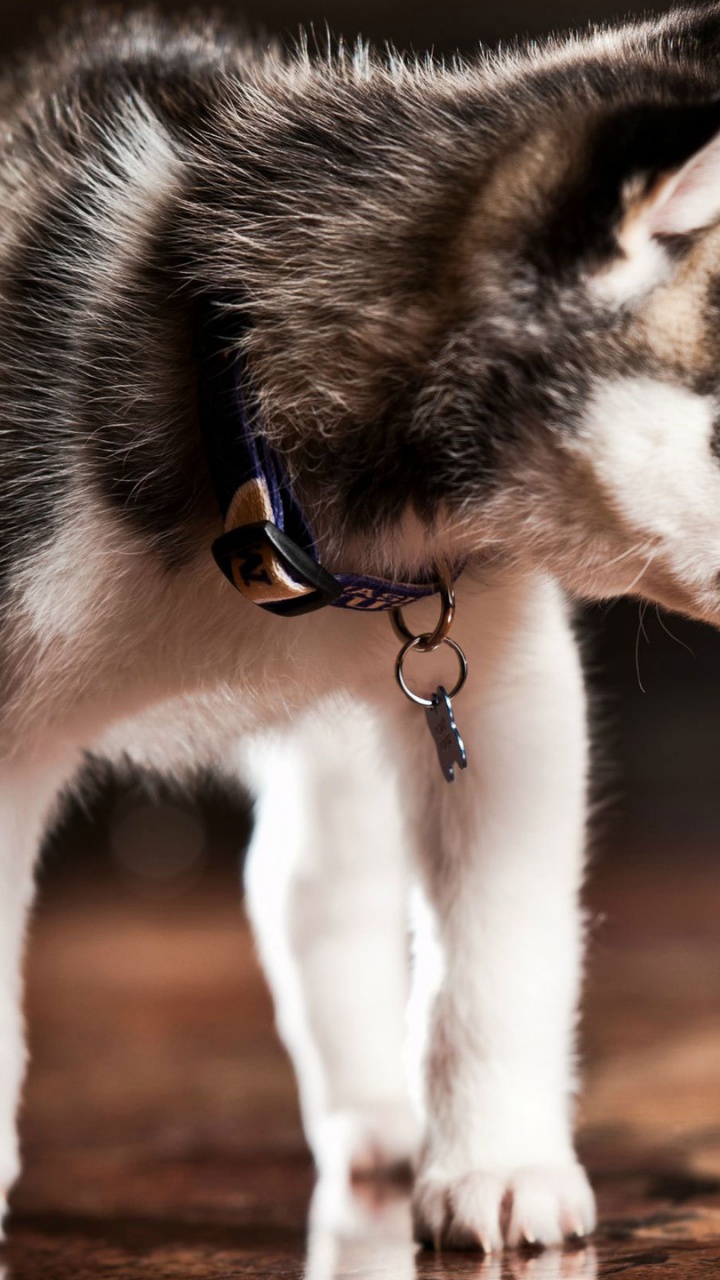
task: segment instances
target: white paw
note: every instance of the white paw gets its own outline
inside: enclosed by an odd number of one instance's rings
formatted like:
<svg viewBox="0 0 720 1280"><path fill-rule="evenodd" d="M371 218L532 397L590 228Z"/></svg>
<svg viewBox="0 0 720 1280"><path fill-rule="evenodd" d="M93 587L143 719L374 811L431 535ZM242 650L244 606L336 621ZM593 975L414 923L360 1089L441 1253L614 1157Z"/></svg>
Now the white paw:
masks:
<svg viewBox="0 0 720 1280"><path fill-rule="evenodd" d="M519 1169L508 1175L479 1171L453 1177L431 1169L417 1180L414 1198L415 1238L424 1243L461 1249L478 1249L488 1254L499 1250L506 1244L512 1247L527 1245L542 1247L557 1245L570 1238L583 1238L593 1231L596 1219L593 1194L584 1171L578 1163L560 1166L531 1166Z"/></svg>
<svg viewBox="0 0 720 1280"><path fill-rule="evenodd" d="M0 1144L0 1152L5 1147L4 1155L0 1155L0 1244L5 1240L5 1229L9 1215L8 1196L20 1173L20 1161L18 1151L17 1138L13 1132L12 1138L4 1144ZM0 1270L0 1280L4 1279Z"/></svg>
<svg viewBox="0 0 720 1280"><path fill-rule="evenodd" d="M391 1174L410 1169L417 1155L419 1136L418 1124L410 1105L404 1099L333 1112L323 1117L314 1127L312 1135L312 1147L320 1177L343 1178L349 1179Z"/></svg>
<svg viewBox="0 0 720 1280"><path fill-rule="evenodd" d="M6 1229L10 1213L8 1202L8 1191L0 1190L0 1245L6 1240ZM14 1175L8 1182L8 1188L11 1188L16 1179L17 1175ZM3 1274L0 1268L0 1280L3 1280Z"/></svg>

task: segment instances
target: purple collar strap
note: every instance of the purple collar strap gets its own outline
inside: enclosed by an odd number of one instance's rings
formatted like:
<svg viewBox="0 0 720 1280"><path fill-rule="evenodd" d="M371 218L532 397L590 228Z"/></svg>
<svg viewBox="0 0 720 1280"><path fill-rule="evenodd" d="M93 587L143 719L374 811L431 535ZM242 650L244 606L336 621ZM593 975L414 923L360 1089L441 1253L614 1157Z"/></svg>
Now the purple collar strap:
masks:
<svg viewBox="0 0 720 1280"><path fill-rule="evenodd" d="M392 610L437 593L438 582L403 583L357 574L330 574L320 566L315 536L296 499L282 458L270 447L259 429L257 406L249 381L245 360L239 350L239 340L245 327L236 314L208 301L201 306L197 334L197 353L199 360L199 416L209 470L226 531L213 545L213 554L225 577L252 603L283 616L296 616L326 606L367 611Z"/></svg>

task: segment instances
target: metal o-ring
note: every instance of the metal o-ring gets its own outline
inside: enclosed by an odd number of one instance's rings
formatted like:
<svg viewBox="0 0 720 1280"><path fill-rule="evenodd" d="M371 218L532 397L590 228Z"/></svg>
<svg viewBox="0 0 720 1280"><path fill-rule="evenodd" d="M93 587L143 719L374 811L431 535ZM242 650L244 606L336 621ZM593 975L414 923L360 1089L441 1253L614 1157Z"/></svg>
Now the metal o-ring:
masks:
<svg viewBox="0 0 720 1280"><path fill-rule="evenodd" d="M396 634L402 639L407 641L415 639L419 642L418 651L422 653L429 653L439 648L447 639L454 620L455 610L455 594L453 586L447 581L443 580L439 584L442 606L442 610L440 618L434 631L417 635L410 631L403 617L402 608L397 607L392 610L391 621Z"/></svg>
<svg viewBox="0 0 720 1280"><path fill-rule="evenodd" d="M395 666L396 678L401 689L407 698L416 704L428 708L434 705L433 700L422 697L411 690L405 681L403 669L404 660L409 653L416 649L420 652L419 646L423 639L422 635L411 638L403 647L398 655ZM453 689L447 695L452 699L458 694L465 684L468 673L468 666L465 654L460 646L450 638L446 637L442 643L450 647L457 655L460 665L460 675Z"/></svg>

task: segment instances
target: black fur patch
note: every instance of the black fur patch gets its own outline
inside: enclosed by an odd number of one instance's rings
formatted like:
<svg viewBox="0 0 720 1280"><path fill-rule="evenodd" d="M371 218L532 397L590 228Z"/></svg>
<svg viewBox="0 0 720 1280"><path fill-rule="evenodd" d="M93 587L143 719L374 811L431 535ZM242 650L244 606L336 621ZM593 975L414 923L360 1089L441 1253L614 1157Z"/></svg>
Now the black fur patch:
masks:
<svg viewBox="0 0 720 1280"><path fill-rule="evenodd" d="M642 180L648 192L660 176L679 167L710 141L720 128L720 98L709 102L675 105L653 104L627 106L612 112L594 131L584 161L584 170L577 182L564 194L540 236L533 241L531 252L540 270L553 274L574 270L579 263L592 265L608 260L617 253L615 236L622 216L622 192L627 182L634 178ZM673 248L682 254L688 241L678 241Z"/></svg>

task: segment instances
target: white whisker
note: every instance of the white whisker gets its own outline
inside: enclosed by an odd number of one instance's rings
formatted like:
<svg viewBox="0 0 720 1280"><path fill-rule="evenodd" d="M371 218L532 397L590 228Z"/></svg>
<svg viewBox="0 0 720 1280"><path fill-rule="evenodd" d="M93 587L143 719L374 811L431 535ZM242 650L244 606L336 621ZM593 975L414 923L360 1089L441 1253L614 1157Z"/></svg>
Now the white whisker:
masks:
<svg viewBox="0 0 720 1280"><path fill-rule="evenodd" d="M636 576L629 585L624 588L622 594L630 595L634 589L642 579L655 558L657 554L658 548L654 546L643 566Z"/></svg>

